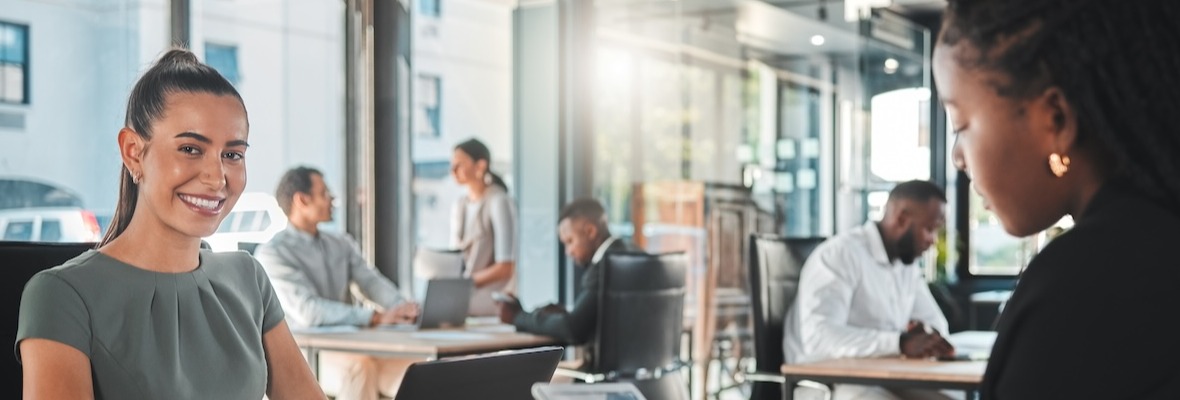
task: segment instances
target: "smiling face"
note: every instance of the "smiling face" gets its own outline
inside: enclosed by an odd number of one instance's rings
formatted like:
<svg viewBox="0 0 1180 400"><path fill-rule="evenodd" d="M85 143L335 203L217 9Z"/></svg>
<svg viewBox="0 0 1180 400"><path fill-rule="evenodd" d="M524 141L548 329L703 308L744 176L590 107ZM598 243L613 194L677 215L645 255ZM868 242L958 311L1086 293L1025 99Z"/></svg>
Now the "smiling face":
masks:
<svg viewBox="0 0 1180 400"><path fill-rule="evenodd" d="M1055 152L1073 157L1078 155L1070 150L1076 130L1076 124L1060 91L1052 87L1025 99L1000 95L996 88L1008 81L1002 74L979 67L964 67L962 57L976 57L978 52L966 40L954 45L942 44L941 39L934 56L933 71L940 97L945 105L955 133L952 158L958 168L968 173L974 188L1000 220L1008 233L1018 237L1033 234L1048 227L1061 218L1067 210L1070 175L1063 179L1054 177L1048 167L1049 155Z"/></svg>
<svg viewBox="0 0 1180 400"><path fill-rule="evenodd" d="M487 168L487 160L476 161L464 151L459 149L454 149L451 166L452 175L457 183L461 185L466 185L478 180L482 180Z"/></svg>
<svg viewBox="0 0 1180 400"><path fill-rule="evenodd" d="M240 197L246 183L245 155L247 147L248 127L246 115L241 101L232 96L222 96L205 93L173 93L168 95L164 112L151 126L151 140L146 140L128 128L120 132L119 140L125 164L132 173L140 175L139 191L133 221L138 220L190 238L200 238L212 234Z"/></svg>

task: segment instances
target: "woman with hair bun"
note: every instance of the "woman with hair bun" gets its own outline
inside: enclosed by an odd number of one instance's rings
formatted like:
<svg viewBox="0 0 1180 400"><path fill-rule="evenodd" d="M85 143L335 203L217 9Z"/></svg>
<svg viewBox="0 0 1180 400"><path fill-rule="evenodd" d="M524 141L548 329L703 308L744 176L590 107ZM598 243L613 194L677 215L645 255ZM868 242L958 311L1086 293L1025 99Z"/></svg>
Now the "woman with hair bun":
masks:
<svg viewBox="0 0 1180 400"><path fill-rule="evenodd" d="M262 267L246 252L215 253L201 248L201 238L212 234L236 203L246 184L246 156L249 125L245 105L234 87L211 67L203 64L188 50L169 50L136 82L127 102L125 126L118 132L118 146L123 163L118 203L110 230L97 247L61 265L38 273L27 283L22 296L16 344L17 358L23 365L24 399L165 399L169 398L236 399L321 399L325 398L285 323L283 310Z"/></svg>

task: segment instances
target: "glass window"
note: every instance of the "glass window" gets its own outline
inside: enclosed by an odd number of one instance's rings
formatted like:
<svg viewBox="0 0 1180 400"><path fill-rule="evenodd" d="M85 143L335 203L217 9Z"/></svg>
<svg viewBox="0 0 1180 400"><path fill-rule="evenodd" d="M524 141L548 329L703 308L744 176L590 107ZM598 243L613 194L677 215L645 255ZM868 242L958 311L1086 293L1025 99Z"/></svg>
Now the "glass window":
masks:
<svg viewBox="0 0 1180 400"><path fill-rule="evenodd" d="M467 191L451 177L450 163L455 145L470 138L479 139L489 148L491 155L490 170L499 175L508 183L510 196L518 190L513 178L514 145L513 140L513 20L514 2L478 0L448 3L448 14L469 16L464 18L413 18L412 55L414 70L406 77L412 89L410 153L413 175L410 185L413 227L412 246L444 248L451 246L451 213L456 201ZM440 0L423 0L415 3L419 15L439 16Z"/></svg>
<svg viewBox="0 0 1180 400"><path fill-rule="evenodd" d="M3 240L12 241L28 241L33 239L33 229L34 225L33 221L10 221L5 228Z"/></svg>
<svg viewBox="0 0 1180 400"><path fill-rule="evenodd" d="M1032 259L1050 240L1073 226L1072 218L1067 216L1046 230L1026 238L1018 238L1008 234L995 214L984 207L982 197L972 191L970 195L969 224L970 249L969 272L974 275L1017 275L1030 263Z"/></svg>
<svg viewBox="0 0 1180 400"><path fill-rule="evenodd" d="M261 212L262 217L258 223L254 230L259 231L267 230L271 225L272 221L269 213Z"/></svg>
<svg viewBox="0 0 1180 400"><path fill-rule="evenodd" d="M442 106L441 97L441 78L435 75L419 74L417 92L418 105L417 109L419 113L417 116L419 120L417 134L422 137L431 138L437 138L441 137L441 110Z"/></svg>
<svg viewBox="0 0 1180 400"><path fill-rule="evenodd" d="M205 62L219 72L236 87L239 83L238 52L237 46L209 43L205 43Z"/></svg>
<svg viewBox="0 0 1180 400"><path fill-rule="evenodd" d="M893 90L873 96L870 103L871 110L870 143L871 150L870 169L873 175L885 181L900 182L911 180L930 180L929 111L930 90L923 87Z"/></svg>
<svg viewBox="0 0 1180 400"><path fill-rule="evenodd" d="M221 223L217 229L217 233L223 233L234 232L237 222L241 215L241 212L231 212Z"/></svg>
<svg viewBox="0 0 1180 400"><path fill-rule="evenodd" d="M129 92L140 75L172 44L166 28L171 13L166 4L125 0L104 0L99 8L87 2L7 1L0 8L0 106L36 99L39 104L53 106L53 112L21 113L23 130L0 129L0 214L22 212L45 216L53 209L69 208L91 212L104 229L110 225L118 197L120 158L115 139L124 122L124 109ZM298 164L321 169L330 188L345 185L345 134L344 1L290 0L269 2L207 1L192 14L194 51L235 85L245 102L250 122L247 192L272 192L284 171ZM62 218L62 240L72 240L73 220ZM31 85L29 76L41 77L53 84ZM231 217L219 229L234 229L236 221ZM13 112L0 110L0 126ZM351 201L351 193L342 192L340 202ZM29 54L37 54L42 62L30 63ZM324 224L324 229L337 229L337 222ZM85 73L78 73L78 65L86 65ZM36 41L28 35L37 27ZM346 221L343 215L336 215L334 221ZM251 222L257 225L262 217L256 216Z"/></svg>
<svg viewBox="0 0 1180 400"><path fill-rule="evenodd" d="M256 211L248 211L242 213L236 224L234 231L239 232L253 231L255 222L260 212Z"/></svg>
<svg viewBox="0 0 1180 400"><path fill-rule="evenodd" d="M43 219L41 223L41 229L39 237L39 241L48 242L60 242L62 238L62 228L60 220L54 219Z"/></svg>
<svg viewBox="0 0 1180 400"><path fill-rule="evenodd" d="M28 26L4 22L0 22L0 102L7 103L24 104L28 103L28 92L29 50ZM4 13L0 13L0 18L4 17Z"/></svg>
<svg viewBox="0 0 1180 400"><path fill-rule="evenodd" d="M424 16L433 17L441 17L441 4L442 0L419 0L419 13Z"/></svg>

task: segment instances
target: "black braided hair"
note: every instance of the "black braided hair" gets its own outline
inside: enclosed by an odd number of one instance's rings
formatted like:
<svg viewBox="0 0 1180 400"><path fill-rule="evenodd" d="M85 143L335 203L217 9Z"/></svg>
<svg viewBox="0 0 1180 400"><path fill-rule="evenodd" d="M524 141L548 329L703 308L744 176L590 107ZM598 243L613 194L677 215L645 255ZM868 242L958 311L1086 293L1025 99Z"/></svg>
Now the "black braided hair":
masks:
<svg viewBox="0 0 1180 400"><path fill-rule="evenodd" d="M1059 87L1078 118L1078 143L1094 150L1111 163L1111 177L1128 181L1174 210L1180 210L1180 108L1180 26L1180 0L949 0L939 40L943 45L953 45L966 41L979 51L959 54L958 61L967 67L976 67L998 72L1008 79L994 84L999 96L1022 98L1036 94L1051 86Z"/></svg>

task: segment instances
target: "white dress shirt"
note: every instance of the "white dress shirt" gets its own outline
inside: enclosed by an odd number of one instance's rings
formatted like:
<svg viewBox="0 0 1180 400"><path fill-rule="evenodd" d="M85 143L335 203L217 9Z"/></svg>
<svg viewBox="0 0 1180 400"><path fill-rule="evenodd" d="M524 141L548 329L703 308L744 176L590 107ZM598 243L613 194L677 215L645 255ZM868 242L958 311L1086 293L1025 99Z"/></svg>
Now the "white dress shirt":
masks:
<svg viewBox="0 0 1180 400"><path fill-rule="evenodd" d="M900 336L910 320L920 321L946 336L948 324L932 295L919 267L889 261L877 224L872 221L829 239L815 249L806 261L801 273L798 294L784 321L784 350L786 363L801 363L840 358L874 357L900 354Z"/></svg>

